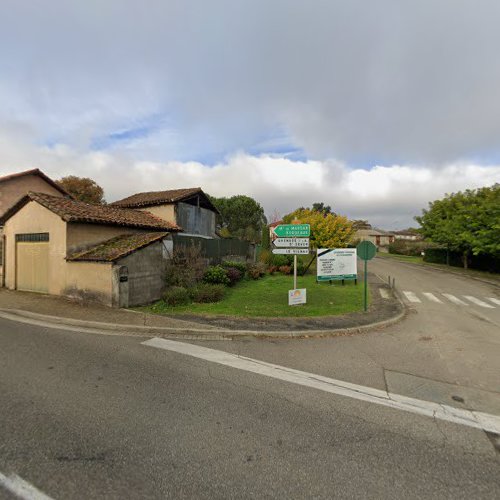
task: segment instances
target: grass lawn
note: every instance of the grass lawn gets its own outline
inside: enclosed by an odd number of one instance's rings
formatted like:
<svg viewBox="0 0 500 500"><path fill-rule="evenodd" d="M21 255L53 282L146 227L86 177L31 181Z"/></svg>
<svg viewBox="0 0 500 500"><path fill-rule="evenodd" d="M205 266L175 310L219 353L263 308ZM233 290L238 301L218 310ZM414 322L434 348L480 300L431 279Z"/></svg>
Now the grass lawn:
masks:
<svg viewBox="0 0 500 500"><path fill-rule="evenodd" d="M308 317L315 316L336 315L363 310L363 286L360 281L356 287L353 281L346 281L345 287L339 282L317 284L315 275L298 276L298 288L307 288L307 304L296 306L288 306L288 290L293 288L293 276L288 276L277 274L257 280L245 280L239 283L235 287L227 289L225 298L221 302L206 304L192 304L184 306L169 307L162 300L148 307L140 308L144 311L163 314L188 314L263 317Z"/></svg>

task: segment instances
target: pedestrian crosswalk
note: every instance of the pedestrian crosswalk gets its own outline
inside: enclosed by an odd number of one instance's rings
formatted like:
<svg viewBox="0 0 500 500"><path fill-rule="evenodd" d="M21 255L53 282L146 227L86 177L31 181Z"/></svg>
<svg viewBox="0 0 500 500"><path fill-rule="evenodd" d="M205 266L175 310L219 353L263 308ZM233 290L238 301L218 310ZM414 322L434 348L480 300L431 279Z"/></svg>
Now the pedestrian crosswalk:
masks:
<svg viewBox="0 0 500 500"><path fill-rule="evenodd" d="M492 297L480 297L480 298L470 295L454 295L449 293L427 292L417 292L405 290L402 292L403 298L407 303L418 304L431 303L443 305L449 303L462 307L477 306L487 309L493 309L500 306L500 299ZM388 289L379 289L380 296L384 299L390 298L389 297Z"/></svg>

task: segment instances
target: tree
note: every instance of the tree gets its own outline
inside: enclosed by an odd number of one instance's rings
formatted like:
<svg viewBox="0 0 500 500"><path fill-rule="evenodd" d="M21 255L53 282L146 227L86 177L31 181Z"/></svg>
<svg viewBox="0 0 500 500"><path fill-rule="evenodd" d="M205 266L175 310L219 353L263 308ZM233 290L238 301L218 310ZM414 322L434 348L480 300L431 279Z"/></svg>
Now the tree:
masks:
<svg viewBox="0 0 500 500"><path fill-rule="evenodd" d="M311 210L317 212L319 212L325 215L331 214L334 215L336 214L332 211L331 207L332 206L326 205L322 202L314 202L312 206Z"/></svg>
<svg viewBox="0 0 500 500"><path fill-rule="evenodd" d="M285 223L291 223L296 219L305 224L310 224L311 228L310 244L312 248L344 248L350 243L355 232L351 222L346 217L332 214L332 213L327 214L309 209L300 208L290 214L286 215L283 219Z"/></svg>
<svg viewBox="0 0 500 500"><path fill-rule="evenodd" d="M463 257L463 264L466 269L470 255L487 254L500 257L500 184L495 184L494 186L460 192L445 196L445 198L429 203L429 209L422 211L422 215L414 218L421 224L421 232L425 238L442 245L448 250L461 252Z"/></svg>
<svg viewBox="0 0 500 500"><path fill-rule="evenodd" d="M55 182L76 199L83 202L91 204L105 204L103 189L93 180L89 178L79 177L70 175L62 178Z"/></svg>
<svg viewBox="0 0 500 500"><path fill-rule="evenodd" d="M250 197L242 195L238 195L228 198L224 197L218 198L214 197L210 197L211 201L220 213L217 221L219 226L227 229L232 236L248 241L255 242L259 242L263 224L266 225L266 219L263 208L257 201Z"/></svg>

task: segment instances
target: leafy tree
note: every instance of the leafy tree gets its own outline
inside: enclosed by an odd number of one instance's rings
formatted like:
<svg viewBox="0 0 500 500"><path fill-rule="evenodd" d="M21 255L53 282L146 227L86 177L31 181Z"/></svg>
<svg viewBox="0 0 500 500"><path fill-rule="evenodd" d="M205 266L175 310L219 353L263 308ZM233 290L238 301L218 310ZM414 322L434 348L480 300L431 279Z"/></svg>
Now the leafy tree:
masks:
<svg viewBox="0 0 500 500"><path fill-rule="evenodd" d="M285 223L291 223L295 220L299 220L302 224L310 224L311 228L310 244L312 248L344 248L350 243L355 231L352 224L346 217L332 214L332 213L327 214L309 209L300 208L290 214L286 215L283 219Z"/></svg>
<svg viewBox="0 0 500 500"><path fill-rule="evenodd" d="M244 195L239 195L228 198L224 197L219 198L213 197L209 197L221 214L218 218L218 223L221 227L225 227L231 235L247 241L258 242L262 231L262 226L266 224L266 219L262 206L252 198Z"/></svg>
<svg viewBox="0 0 500 500"><path fill-rule="evenodd" d="M268 250L270 249L270 235L269 228L267 225L263 225L262 228L261 241L261 245L263 249Z"/></svg>
<svg viewBox="0 0 500 500"><path fill-rule="evenodd" d="M103 204L105 203L103 190L93 179L74 176L66 176L56 181L56 183L64 189L76 199L91 204Z"/></svg>
<svg viewBox="0 0 500 500"><path fill-rule="evenodd" d="M424 209L422 215L414 218L421 224L421 233L428 239L445 247L449 250L461 252L463 256L463 264L466 269L468 265L468 260L471 254L477 255L481 253L500 257L500 183L493 186L446 195L443 199L430 202L428 210Z"/></svg>
<svg viewBox="0 0 500 500"><path fill-rule="evenodd" d="M335 215L331 208L331 206L327 205L326 205L322 202L314 202L312 206L311 210L317 212L319 212L325 215L331 214Z"/></svg>

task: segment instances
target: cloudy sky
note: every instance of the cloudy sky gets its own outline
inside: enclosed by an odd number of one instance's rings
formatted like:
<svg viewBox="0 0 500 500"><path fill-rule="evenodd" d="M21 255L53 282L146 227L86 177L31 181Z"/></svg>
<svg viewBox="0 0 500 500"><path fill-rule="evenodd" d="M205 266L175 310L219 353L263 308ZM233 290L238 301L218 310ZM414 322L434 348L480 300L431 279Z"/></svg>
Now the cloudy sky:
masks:
<svg viewBox="0 0 500 500"><path fill-rule="evenodd" d="M451 192L500 182L500 1L492 0L88 0L79 3L65 0L1 0L0 5L0 175L37 166L54 178L72 174L91 177L104 187L108 202L141 191L197 186L218 197L244 193L258 199L269 215L276 210L282 214L320 200L351 218L368 219L375 225L387 228L405 228L429 201Z"/></svg>

